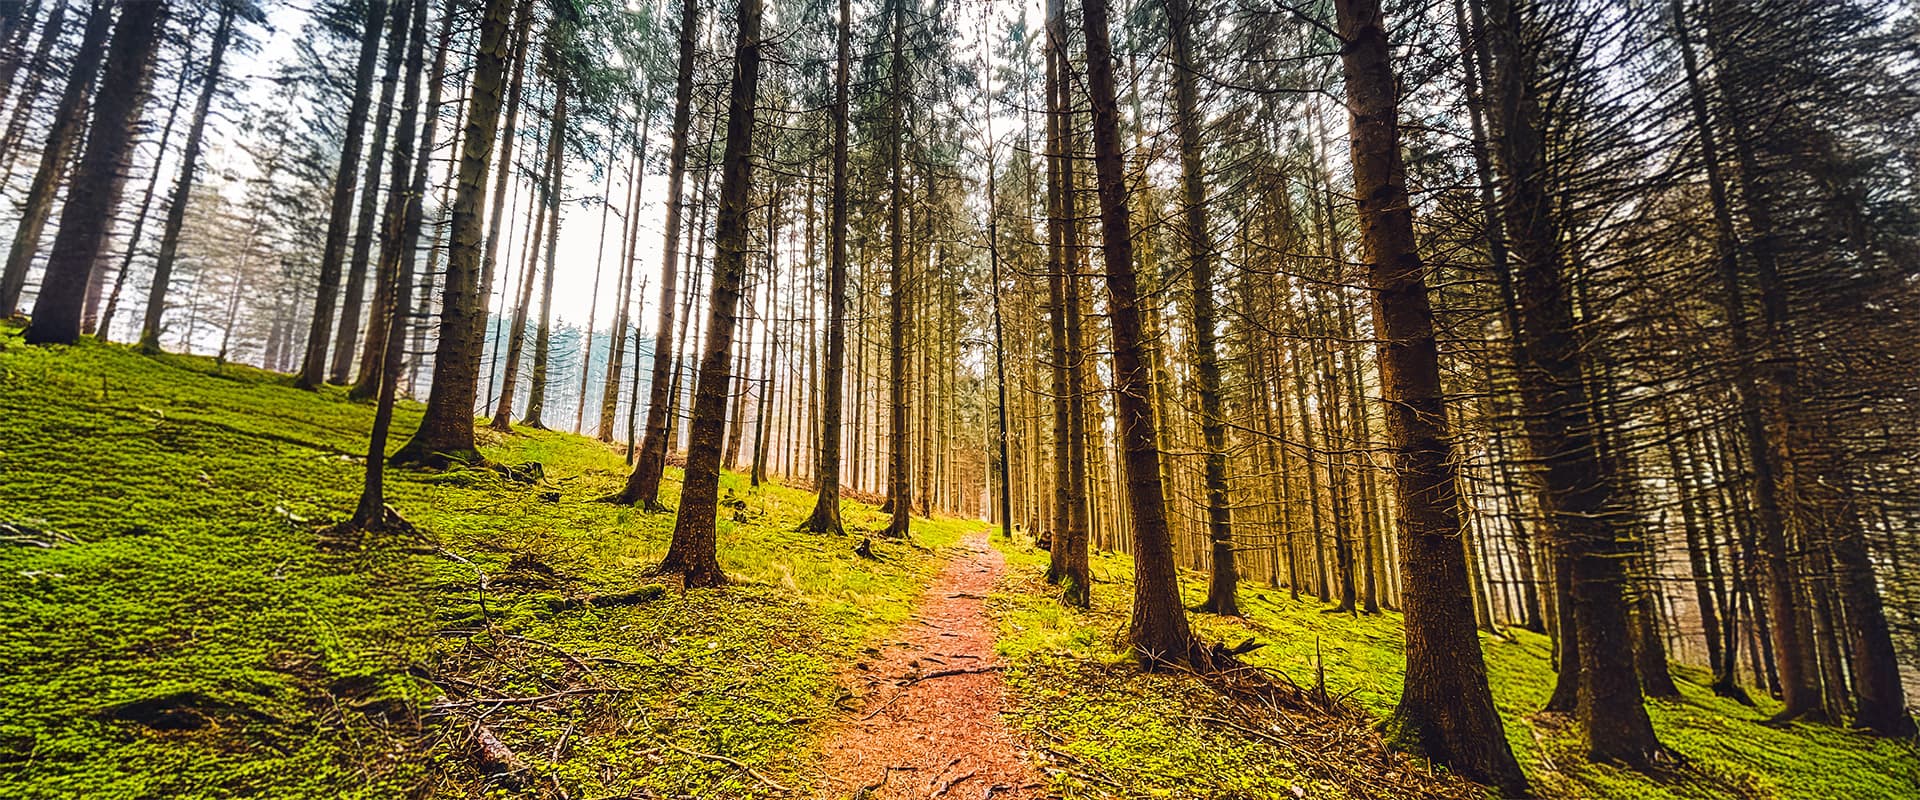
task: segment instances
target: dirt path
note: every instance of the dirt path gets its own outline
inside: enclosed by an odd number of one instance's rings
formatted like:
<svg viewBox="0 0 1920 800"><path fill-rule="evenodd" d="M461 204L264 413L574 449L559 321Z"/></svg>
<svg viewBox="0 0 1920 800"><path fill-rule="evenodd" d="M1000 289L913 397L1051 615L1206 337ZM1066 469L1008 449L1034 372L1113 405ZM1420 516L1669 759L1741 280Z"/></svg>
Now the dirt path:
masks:
<svg viewBox="0 0 1920 800"><path fill-rule="evenodd" d="M1002 555L988 545L985 531L963 540L957 554L917 603L918 610L890 642L842 676L842 684L853 693L852 710L829 741L823 766L822 797L860 800L946 798L957 800L1027 800L1041 797L1041 779L1031 764L1021 740L1000 717L1007 705L1006 689L994 648L994 628L983 602L1006 567Z"/></svg>

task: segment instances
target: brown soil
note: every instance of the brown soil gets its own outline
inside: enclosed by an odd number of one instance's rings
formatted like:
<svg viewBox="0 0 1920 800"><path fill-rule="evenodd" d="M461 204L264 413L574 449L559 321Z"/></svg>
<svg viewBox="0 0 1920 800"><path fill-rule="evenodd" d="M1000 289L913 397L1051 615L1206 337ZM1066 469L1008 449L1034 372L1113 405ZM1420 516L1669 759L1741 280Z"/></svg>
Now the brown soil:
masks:
<svg viewBox="0 0 1920 800"><path fill-rule="evenodd" d="M828 740L821 787L822 797L862 800L944 798L959 800L1024 800L1041 797L1042 780L1030 762L1023 742L1001 717L1007 706L1007 692L994 649L993 625L982 602L1006 568L1001 554L987 545L985 531L968 537L948 565L917 603L917 611L892 640L842 676L842 684L853 694L852 709Z"/></svg>

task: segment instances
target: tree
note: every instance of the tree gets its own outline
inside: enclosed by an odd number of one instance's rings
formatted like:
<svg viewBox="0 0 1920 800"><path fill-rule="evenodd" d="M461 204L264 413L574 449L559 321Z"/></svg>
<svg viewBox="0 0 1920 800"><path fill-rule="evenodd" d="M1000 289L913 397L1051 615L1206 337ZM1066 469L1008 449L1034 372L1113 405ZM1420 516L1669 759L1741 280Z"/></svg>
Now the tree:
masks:
<svg viewBox="0 0 1920 800"><path fill-rule="evenodd" d="M723 585L726 579L717 561L716 522L721 451L724 443L725 413L731 379L730 368L736 313L747 260L752 169L751 159L762 43L760 35L761 0L739 0L733 77L728 106L719 209L715 238L717 252L712 273L707 328L693 408L684 481L670 546L659 571L681 575L687 588Z"/></svg>
<svg viewBox="0 0 1920 800"><path fill-rule="evenodd" d="M1217 352L1212 241L1208 218L1203 136L1191 35L1196 22L1189 0L1164 0L1174 61L1173 71L1176 125L1179 139L1185 226L1183 234L1191 283L1193 367L1204 444L1207 527L1211 545L1209 594L1198 610L1228 616L1239 616L1236 595L1238 576L1236 569L1228 492L1228 460L1219 360Z"/></svg>
<svg viewBox="0 0 1920 800"><path fill-rule="evenodd" d="M189 125L177 184L169 205L139 341L140 348L147 352L158 352L158 338L186 209L190 198L198 165L205 125L212 100L217 90L222 66L232 32L237 7L234 2L222 2L201 87Z"/></svg>
<svg viewBox="0 0 1920 800"><path fill-rule="evenodd" d="M647 418L638 458L623 490L612 499L623 505L638 504L648 510L659 510L658 493L664 470L671 423L672 386L675 375L675 301L680 255L680 229L684 212L683 192L693 99L694 63L699 15L698 0L681 0L677 78L669 155L667 207L663 226L665 241L661 279L661 299L650 378Z"/></svg>
<svg viewBox="0 0 1920 800"><path fill-rule="evenodd" d="M370 151L361 181L358 216L340 306L340 315L327 380L336 385L349 384L359 339L363 299L366 290L368 265L374 260L372 246L380 226L382 188L386 189L386 210L391 211L398 201L393 198L400 187L382 184L380 155L386 151L395 109L395 93L400 84L411 35L411 8L426 0L401 0L393 3L380 92L375 106Z"/></svg>
<svg viewBox="0 0 1920 800"><path fill-rule="evenodd" d="M88 129L88 141L72 177L59 226L25 340L32 344L73 344L79 337L85 295L93 269L107 244L108 228L125 182L125 163L135 137L170 5L163 0L128 5L117 20Z"/></svg>
<svg viewBox="0 0 1920 800"><path fill-rule="evenodd" d="M909 393L911 345L908 332L911 322L911 292L906 251L904 148L906 135L907 71L905 48L905 0L891 0L892 40L888 105L890 117L887 129L887 166L889 178L888 222L889 260L889 316L888 341L889 365L888 406L890 411L887 500L881 511L891 513L886 535L902 539L908 536L914 484L910 475L911 442Z"/></svg>
<svg viewBox="0 0 1920 800"><path fill-rule="evenodd" d="M1118 429L1122 438L1128 504L1135 559L1135 591L1127 642L1142 665L1189 664L1193 642L1180 598L1172 544L1167 524L1156 422L1153 406L1154 377L1147 362L1142 322L1141 295L1136 277L1126 174L1119 142L1119 122L1106 0L1082 0L1086 41L1087 91L1092 111L1094 153L1113 352L1113 377Z"/></svg>
<svg viewBox="0 0 1920 800"><path fill-rule="evenodd" d="M828 267L826 293L827 323L816 469L816 504L801 529L819 533L842 533L840 506L841 441L846 352L846 329L848 178L848 133L850 106L849 89L851 65L851 0L839 0L832 120L828 232Z"/></svg>
<svg viewBox="0 0 1920 800"><path fill-rule="evenodd" d="M1644 767L1665 756L1642 702L1628 627L1624 563L1634 548L1617 530L1610 503L1615 481L1600 453L1568 284L1547 167L1548 150L1541 116L1547 113L1538 92L1538 38L1530 26L1539 22L1513 0L1489 0L1487 34L1493 67L1488 77L1494 112L1494 164L1504 190L1503 221L1514 266L1519 319L1521 392L1534 457L1544 463L1542 504L1547 507L1559 557L1564 559L1565 596L1573 625L1559 632L1576 643L1577 660L1561 668L1578 670L1577 713L1586 730L1588 749L1594 759Z"/></svg>
<svg viewBox="0 0 1920 800"><path fill-rule="evenodd" d="M384 500L385 451L404 365L405 325L411 306L415 260L424 216L424 200L428 186L441 86L436 79L428 90L427 119L419 125L418 150L411 159L400 158L399 153L413 151L416 117L420 106L418 81L424 61L424 30L427 19L425 0L415 0L412 23L414 32L407 56L409 79L396 132L393 182L389 185L402 197L399 207L391 209L383 231L383 262L381 270L392 274L391 291L377 294L380 299L370 320L370 339L380 342L384 352L376 365L380 375L376 411L370 435L362 493L348 527L359 530L376 531L405 525L390 518ZM448 0L443 11L443 42L456 9L455 0ZM411 178L400 168L411 166Z"/></svg>
<svg viewBox="0 0 1920 800"><path fill-rule="evenodd" d="M503 80L512 43L509 38L516 13L515 0L488 0L481 24L452 215L447 273L443 282L442 325L426 412L413 436L391 459L398 464L443 465L452 462L485 463L475 447L472 406L476 391L486 312L485 291L478 282L483 245L480 221L485 178L491 159L502 101ZM518 15L523 24L530 13L531 0L519 0Z"/></svg>
<svg viewBox="0 0 1920 800"><path fill-rule="evenodd" d="M1401 699L1386 724L1395 744L1424 753L1466 775L1517 797L1529 794L1527 782L1507 742L1488 684L1471 608L1455 463L1424 266L1419 254L1400 143L1398 85L1391 63L1385 20L1379 0L1338 0L1336 6L1347 95L1355 195L1367 259L1378 352L1399 507L1403 566L1407 573L1404 604L1407 663Z"/></svg>
<svg viewBox="0 0 1920 800"><path fill-rule="evenodd" d="M328 349L341 281L341 269L352 212L363 139L371 102L370 97L374 69L389 0L368 0L352 91L349 101L346 130L330 202L327 232L320 261L317 293L297 384L303 388L317 388L324 380Z"/></svg>
<svg viewBox="0 0 1920 800"><path fill-rule="evenodd" d="M53 122L36 171L22 207L4 271L0 276L0 314L11 316L16 313L31 263L36 253L70 157L85 128L88 103L105 54L108 35L113 29L113 4L95 1L91 6L81 40L70 64L67 82L54 111Z"/></svg>

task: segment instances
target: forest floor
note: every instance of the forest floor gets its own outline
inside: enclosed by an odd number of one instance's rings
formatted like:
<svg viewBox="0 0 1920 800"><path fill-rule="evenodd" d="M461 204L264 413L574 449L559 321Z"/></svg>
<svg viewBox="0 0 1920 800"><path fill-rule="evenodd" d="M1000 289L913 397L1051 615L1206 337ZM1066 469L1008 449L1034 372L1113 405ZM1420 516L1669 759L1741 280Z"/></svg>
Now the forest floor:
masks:
<svg viewBox="0 0 1920 800"><path fill-rule="evenodd" d="M729 586L688 592L644 573L663 554L673 518L600 503L627 471L619 451L586 438L538 430L485 438L481 449L500 464L541 463L544 476L528 484L489 470L391 473L390 502L421 531L412 537L336 537L328 528L352 507L371 410L334 389L300 392L286 377L202 358L139 355L121 346L23 347L15 328L0 325L0 675L0 797L551 798L934 797L1193 798L1465 797L1474 788L1371 748L1369 722L1393 706L1402 669L1398 615L1334 616L1277 588L1243 585L1244 619L1193 618L1207 641L1262 640L1249 661L1344 700L1341 714L1250 709L1191 675L1138 673L1119 644L1131 591L1126 557L1096 554L1093 609L1065 611L1040 577L1047 556L1024 540L984 542L978 520L915 520L909 542L873 537L877 561L854 555L853 543L885 522L870 505L847 503L848 538L794 533L812 501L809 492L726 476L719 548ZM1712 697L1693 670L1679 669L1684 698L1649 703L1658 731L1687 765L1657 779L1585 762L1565 721L1535 712L1552 682L1544 638L1520 631L1482 639L1507 732L1542 797L1909 799L1920 779L1916 749L1819 725L1762 726L1764 713ZM410 430L419 407L404 404L395 429ZM672 470L662 498L678 496Z"/></svg>

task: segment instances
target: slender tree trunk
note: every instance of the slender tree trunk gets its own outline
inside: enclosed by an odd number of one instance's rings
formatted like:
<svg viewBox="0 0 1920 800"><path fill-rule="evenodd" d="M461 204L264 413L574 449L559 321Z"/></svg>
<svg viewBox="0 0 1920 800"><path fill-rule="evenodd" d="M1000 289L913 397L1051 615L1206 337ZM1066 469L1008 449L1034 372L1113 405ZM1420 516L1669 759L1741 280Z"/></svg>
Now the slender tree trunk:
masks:
<svg viewBox="0 0 1920 800"><path fill-rule="evenodd" d="M1213 256L1206 197L1203 130L1196 83L1192 33L1197 19L1188 0L1163 0L1173 58L1175 122L1179 140L1185 225L1182 235L1186 249L1191 289L1193 368L1204 452L1204 481L1211 570L1207 597L1196 610L1227 616L1238 616L1237 595L1238 574L1235 563L1228 490L1226 435L1215 327Z"/></svg>
<svg viewBox="0 0 1920 800"><path fill-rule="evenodd" d="M405 206L421 200L408 196L410 166L414 155L411 141L425 64L427 0L409 0L411 17L406 49L399 125L410 129L394 133L408 141L404 144L397 140L392 150L386 201L380 221L380 248L374 272L375 291L364 339L360 342L359 371L348 396L355 401L377 400L385 371L380 367L385 353L388 327L381 317L395 285L397 258L391 250L396 240L389 230L405 217ZM436 47L450 36L451 29L443 24ZM444 79L443 73L424 77L436 85ZM436 59L438 68L444 70L444 59ZM405 325L395 330L405 333Z"/></svg>
<svg viewBox="0 0 1920 800"><path fill-rule="evenodd" d="M67 83L53 113L53 119L38 167L23 203L4 271L0 276L0 315L16 315L29 270L52 212L54 198L66 173L68 163L86 128L88 104L106 52L108 36L113 29L113 4L104 0L95 0L92 4L82 38L69 67Z"/></svg>
<svg viewBox="0 0 1920 800"><path fill-rule="evenodd" d="M359 340L362 309L369 262L375 258L372 248L381 218L381 189L386 189L388 198L385 209L390 214L393 207L392 195L401 187L381 184L381 154L385 153L393 116L395 94L401 80L401 72L409 41L412 6L425 0L399 0L393 3L380 96L374 111L373 138L362 181L358 216L341 305L340 319L327 380L337 386L349 383Z"/></svg>
<svg viewBox="0 0 1920 800"><path fill-rule="evenodd" d="M1633 660L1625 594L1625 564L1633 549L1610 520L1612 478L1599 455L1569 291L1551 189L1546 183L1548 151L1538 85L1539 66L1521 10L1512 0L1489 0L1488 42L1494 66L1488 77L1495 103L1496 167L1507 190L1502 214L1514 261L1523 358L1520 375L1534 457L1544 463L1546 491L1542 496L1565 566L1573 630L1561 629L1562 638L1577 638L1578 662L1563 661L1562 670L1578 669L1578 716L1585 727L1591 757L1643 767L1666 757L1644 708Z"/></svg>
<svg viewBox="0 0 1920 800"><path fill-rule="evenodd" d="M452 462L483 462L474 444L473 408L486 322L486 290L479 281L483 249L481 218L485 183L499 122L505 72L513 43L509 37L516 5L514 0L487 0L481 23L471 91L460 153L460 168L453 207L449 259L443 293L441 334L426 412L414 436L392 457L396 463L442 465ZM523 22L530 11L530 0L520 0L519 8Z"/></svg>
<svg viewBox="0 0 1920 800"><path fill-rule="evenodd" d="M667 208L663 227L665 237L659 318L656 330L646 426L636 463L622 492L612 499L623 505L641 504L646 510L661 510L658 500L659 485L664 472L668 439L671 425L670 410L676 346L675 329L675 301L680 255L683 191L691 116L694 63L699 15L698 0L681 0L677 78L669 157Z"/></svg>
<svg viewBox="0 0 1920 800"><path fill-rule="evenodd" d="M1386 724L1391 742L1423 753L1466 775L1514 796L1530 795L1528 784L1510 749L1492 699L1471 608L1459 502L1459 479L1443 393L1427 283L1417 244L1398 129L1398 96L1380 0L1336 0L1350 121L1356 204L1365 250L1390 451L1399 501L1407 660L1401 700Z"/></svg>
<svg viewBox="0 0 1920 800"><path fill-rule="evenodd" d="M511 433L513 403L516 395L520 366L525 348L526 330L536 278L540 270L540 255L548 230L548 204L554 201L549 190L554 167L552 145L558 138L548 135L548 152L543 159L543 170L536 179L536 197L528 212L532 228L530 241L525 249L520 287L515 297L514 310L507 332L506 351L496 405L488 427L503 433Z"/></svg>
<svg viewBox="0 0 1920 800"><path fill-rule="evenodd" d="M848 131L850 110L851 24L850 0L839 0L839 23L837 35L832 128L828 233L827 326L822 383L822 400L816 469L816 505L801 529L818 533L843 533L840 511L841 444L846 352L847 228Z"/></svg>
<svg viewBox="0 0 1920 800"><path fill-rule="evenodd" d="M64 32L69 5L67 0L56 0L56 4L44 23L32 58L27 64L27 80L18 98L14 100L14 108L0 142L0 153L5 153L4 170L0 172L0 188L10 189L21 141L25 134L30 113L38 103L46 78L54 71L49 67L54 47L61 39ZM11 95L7 91L13 84L12 70L18 66L19 61L10 61L7 74L0 76L0 101ZM36 10L22 17L17 34L23 37ZM76 59L72 64L76 67L84 66Z"/></svg>
<svg viewBox="0 0 1920 800"><path fill-rule="evenodd" d="M163 175L159 167L167 151L180 110L190 84L183 80L177 82L155 147L156 159L133 226L127 239L128 245L121 257L111 290L105 294L103 309L101 305L104 276L98 269L90 286L83 318L83 331L96 334L101 341L109 340L113 320L116 316L120 298L150 215L154 199L159 196ZM196 21L189 24L186 39L189 43L186 52L189 59L194 59L193 38Z"/></svg>
<svg viewBox="0 0 1920 800"><path fill-rule="evenodd" d="M363 530L380 530L387 526L384 495L385 452L405 360L405 328L413 296L415 264L424 218L424 208L436 135L446 47L457 0L446 0L440 42L426 103L427 119L418 122L419 143L413 141L419 102L419 83L424 61L424 29L427 19L426 0L415 0L412 22L414 33L407 57L409 77L397 130L390 189L402 198L383 226L382 261L381 270L392 274L391 291L377 295L380 299L369 319L369 341L379 341L384 351L371 367L380 373L375 416L369 444L363 490L350 526Z"/></svg>
<svg viewBox="0 0 1920 800"><path fill-rule="evenodd" d="M389 0L369 0L356 68L354 88L350 101L340 163L332 190L328 227L323 246L315 305L297 384L303 388L317 388L324 379L335 311L339 300L342 262L350 228L363 139L369 111L372 82Z"/></svg>
<svg viewBox="0 0 1920 800"><path fill-rule="evenodd" d="M549 218L544 274L542 279L541 318L536 334L528 405L521 424L541 430L546 429L543 418L550 363L552 301L558 242L562 216L561 209L564 190L568 81L557 61L548 59L556 86L550 143L549 167L551 184L548 190Z"/></svg>
<svg viewBox="0 0 1920 800"><path fill-rule="evenodd" d="M909 475L911 450L908 359L911 355L908 330L910 323L910 287L906 252L904 142L906 136L905 113L907 98L907 66L905 58L905 0L891 0L892 43L887 154L890 180L889 213L889 382L888 399L890 411L888 434L889 450L887 500L882 512L892 512L886 534L900 539L908 536L913 486Z"/></svg>
<svg viewBox="0 0 1920 800"><path fill-rule="evenodd" d="M231 36L234 12L233 5L222 5L205 69L202 86L195 105L181 157L180 173L169 207L157 256L139 341L140 350L150 353L158 352L161 322L187 208L196 175L207 115L218 88L221 69Z"/></svg>
<svg viewBox="0 0 1920 800"><path fill-rule="evenodd" d="M92 271L107 244L110 223L125 182L125 170L152 75L152 69L171 7L163 0L127 5L116 24L95 102L85 148L73 174L58 230L24 341L30 344L72 344L78 339L85 295Z"/></svg>
<svg viewBox="0 0 1920 800"><path fill-rule="evenodd" d="M760 0L738 0L733 82L728 105L726 143L722 163L720 210L715 237L717 253L713 271L706 342L702 356L681 498L670 546L659 570L681 575L687 588L722 585L726 579L716 559L716 515L725 406L731 377L729 373L737 304L748 251L749 204L752 186L752 149L761 48L760 27L762 9Z"/></svg>

